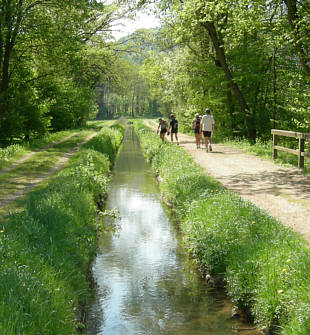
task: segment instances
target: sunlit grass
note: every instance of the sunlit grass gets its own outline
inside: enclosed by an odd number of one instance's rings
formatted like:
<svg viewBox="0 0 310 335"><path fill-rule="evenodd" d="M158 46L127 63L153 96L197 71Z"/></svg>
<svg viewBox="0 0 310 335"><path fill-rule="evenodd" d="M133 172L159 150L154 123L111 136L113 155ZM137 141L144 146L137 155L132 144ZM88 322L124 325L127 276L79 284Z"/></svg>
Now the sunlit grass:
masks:
<svg viewBox="0 0 310 335"><path fill-rule="evenodd" d="M43 174L48 173L51 169L63 155L64 153L69 151L73 148L78 144L82 142L86 137L92 133L88 131L83 131L72 137L65 142L60 143L44 151L37 153L24 162L19 165L14 169L4 174L0 175L0 199L5 199L7 195L25 187L31 184L33 180Z"/></svg>
<svg viewBox="0 0 310 335"><path fill-rule="evenodd" d="M89 298L89 284L86 277L90 262L96 251L96 234L101 222L97 212L97 203L107 191L109 168L111 164L105 149L111 149L106 146L107 140L102 141L104 147L100 148L100 139L96 139L96 143L100 151L83 148L72 156L65 168L56 176L23 198L18 204L6 207L7 212L0 221L0 333L4 335L20 334L27 335L39 334L50 335L58 334L65 335L76 334L79 325L79 308L86 304ZM112 136L109 143L114 146L113 153L120 144L122 136L118 131L106 129L106 133L100 133L99 137Z"/></svg>
<svg viewBox="0 0 310 335"><path fill-rule="evenodd" d="M8 166L26 154L30 152L44 147L45 146L49 145L54 142L57 142L74 133L79 130L71 130L69 131L63 131L55 133L45 135L44 137L36 139L32 139L28 142L22 142L18 144L13 144L9 146L0 149L0 170Z"/></svg>
<svg viewBox="0 0 310 335"><path fill-rule="evenodd" d="M173 206L173 210L180 223L184 235L183 239L185 245L204 273L209 273L215 275L224 275L227 291L237 307L250 311L258 327L280 334L291 335L304 335L309 333L310 317L310 251L306 242L296 233L281 224L261 210L225 188L204 173L183 150L168 143L162 145L160 139L140 122L136 122L136 127L145 155L152 164L153 169L161 178L160 189L163 195Z"/></svg>

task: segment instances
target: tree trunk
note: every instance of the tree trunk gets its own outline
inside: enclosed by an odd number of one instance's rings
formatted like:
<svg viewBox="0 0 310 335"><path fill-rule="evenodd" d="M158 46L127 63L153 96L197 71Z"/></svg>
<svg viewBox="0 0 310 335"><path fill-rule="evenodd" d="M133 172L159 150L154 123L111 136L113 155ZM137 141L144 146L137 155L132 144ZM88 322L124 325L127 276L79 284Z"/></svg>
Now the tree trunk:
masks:
<svg viewBox="0 0 310 335"><path fill-rule="evenodd" d="M277 81L276 64L276 50L274 50L273 57L272 71L273 77L273 81L272 85L273 89L273 128L276 128L276 113L277 107L276 109L277 103Z"/></svg>
<svg viewBox="0 0 310 335"><path fill-rule="evenodd" d="M230 126L233 138L235 137L235 130L234 113L234 107L232 97L231 91L230 87L228 87L227 94L227 102L229 111L230 119Z"/></svg>
<svg viewBox="0 0 310 335"><path fill-rule="evenodd" d="M22 20L22 12L23 0L19 0L17 8L13 8L13 5L10 0L6 2L6 7L3 11L5 14L3 18L1 18L1 27L0 31L1 35L0 40L1 53L0 54L1 58L0 59L1 65L0 96L3 101L5 94L9 87L10 76L9 72L10 60L15 43L16 39ZM0 121L3 117L4 111L4 106L0 106ZM7 32L5 36L2 35L2 31L6 30ZM14 13L17 15L14 17Z"/></svg>
<svg viewBox="0 0 310 335"><path fill-rule="evenodd" d="M234 79L227 63L225 51L223 42L217 33L216 28L213 22L209 21L202 23L202 25L207 31L209 35L216 53L217 58L228 82L230 88L233 93L242 113L243 113L247 130L248 136L250 139L255 141L256 136L256 132L254 123L252 118L249 113L249 109L245 100L238 86L234 81Z"/></svg>
<svg viewBox="0 0 310 335"><path fill-rule="evenodd" d="M295 49L297 53L302 68L307 77L310 77L310 71L309 60L305 52L301 41L300 40L301 38L298 27L299 22L298 21L299 19L297 11L297 1L295 0L284 0L285 3L287 7L287 16L289 24L293 33L294 43Z"/></svg>

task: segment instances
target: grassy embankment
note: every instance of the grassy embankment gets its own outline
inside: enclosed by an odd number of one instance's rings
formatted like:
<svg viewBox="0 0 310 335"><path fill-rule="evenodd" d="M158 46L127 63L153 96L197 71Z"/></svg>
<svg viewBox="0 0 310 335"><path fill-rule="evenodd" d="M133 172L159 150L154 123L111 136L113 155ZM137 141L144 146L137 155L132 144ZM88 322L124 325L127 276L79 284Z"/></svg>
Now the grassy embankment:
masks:
<svg viewBox="0 0 310 335"><path fill-rule="evenodd" d="M61 141L67 137L76 133L80 133L83 131L93 131L91 130L99 131L102 127L107 126L113 125L116 121L89 121L85 127L83 128L74 129L52 133L49 133L39 138L34 138L27 141L19 141L19 143L12 144L4 147L0 147L0 170L8 166L23 156L33 151L37 151L43 148L48 145Z"/></svg>
<svg viewBox="0 0 310 335"><path fill-rule="evenodd" d="M96 203L101 200L107 189L109 169L122 138L121 131L106 128L72 156L66 167L45 186L31 193L26 199L24 208L3 218L0 223L0 331L1 335L68 334L76 334L79 323L80 306L86 305L89 295L89 284L86 277L90 261L96 249L96 235L100 225L100 217Z"/></svg>
<svg viewBox="0 0 310 335"><path fill-rule="evenodd" d="M249 311L258 327L279 334L294 335L309 334L310 324L310 252L302 238L256 207L225 188L204 173L183 150L176 146L169 144L162 145L160 139L141 123L136 123L136 127L145 154L157 175L161 176L160 188L163 195L168 202L172 204L184 235L185 245L204 273L215 275L224 275L226 289L232 300L239 308Z"/></svg>

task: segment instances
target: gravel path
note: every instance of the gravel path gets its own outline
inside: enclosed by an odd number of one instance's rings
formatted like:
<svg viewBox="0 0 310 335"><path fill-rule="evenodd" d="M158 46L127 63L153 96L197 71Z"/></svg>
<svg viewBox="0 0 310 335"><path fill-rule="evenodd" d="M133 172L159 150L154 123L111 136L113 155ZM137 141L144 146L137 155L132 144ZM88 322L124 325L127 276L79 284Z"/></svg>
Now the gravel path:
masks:
<svg viewBox="0 0 310 335"><path fill-rule="evenodd" d="M298 168L287 168L276 165L272 161L264 160L255 156L243 153L241 150L219 144L212 145L213 151L208 153L203 149L196 149L194 137L182 134L179 134L180 146L193 157L194 161L202 167L208 174L216 179L220 182L227 188L239 194L242 198L251 202L265 211L270 215L276 218L284 224L292 228L303 235L310 242L310 178L303 176ZM154 124L147 124L154 129Z"/></svg>

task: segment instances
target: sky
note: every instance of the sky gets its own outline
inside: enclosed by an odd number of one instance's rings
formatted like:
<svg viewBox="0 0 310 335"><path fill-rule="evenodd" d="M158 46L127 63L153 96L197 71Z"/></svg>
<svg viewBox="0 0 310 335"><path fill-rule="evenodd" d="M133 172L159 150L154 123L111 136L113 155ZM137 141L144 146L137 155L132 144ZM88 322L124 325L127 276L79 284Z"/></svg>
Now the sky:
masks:
<svg viewBox="0 0 310 335"><path fill-rule="evenodd" d="M159 20L155 18L156 17L152 15L149 13L141 12L136 15L136 16L135 20L125 19L121 20L122 26L115 26L113 30L113 35L116 40L127 35L132 33L133 32L138 29L145 28L152 28L159 27L160 25Z"/></svg>

